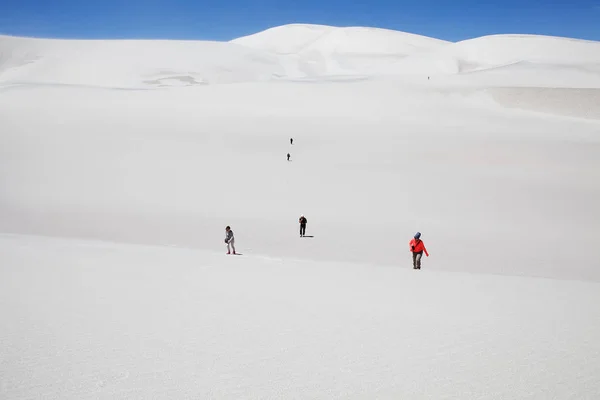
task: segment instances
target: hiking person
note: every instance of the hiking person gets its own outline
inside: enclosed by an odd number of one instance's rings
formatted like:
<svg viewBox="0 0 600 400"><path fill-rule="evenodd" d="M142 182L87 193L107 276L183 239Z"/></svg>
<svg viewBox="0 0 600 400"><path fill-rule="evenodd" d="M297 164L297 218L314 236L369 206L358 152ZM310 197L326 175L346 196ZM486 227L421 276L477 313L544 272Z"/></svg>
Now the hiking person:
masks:
<svg viewBox="0 0 600 400"><path fill-rule="evenodd" d="M305 235L307 220L303 214L302 214L299 219L300 227L300 237L306 236Z"/></svg>
<svg viewBox="0 0 600 400"><path fill-rule="evenodd" d="M291 161L290 160L291 155L288 153L287 154L287 161Z"/></svg>
<svg viewBox="0 0 600 400"><path fill-rule="evenodd" d="M231 254L231 251L233 251L233 254L236 255L235 244L234 234L229 225L225 228L226 232L225 238L225 242L227 245L227 250L228 250L227 254Z"/></svg>
<svg viewBox="0 0 600 400"><path fill-rule="evenodd" d="M293 138L290 138L290 144L293 145Z"/></svg>
<svg viewBox="0 0 600 400"><path fill-rule="evenodd" d="M412 252L413 264L413 269L421 269L421 259L424 252L427 257L429 257L427 250L422 240L420 240L421 234L422 233L418 232L414 236L414 237L409 243L410 251Z"/></svg>

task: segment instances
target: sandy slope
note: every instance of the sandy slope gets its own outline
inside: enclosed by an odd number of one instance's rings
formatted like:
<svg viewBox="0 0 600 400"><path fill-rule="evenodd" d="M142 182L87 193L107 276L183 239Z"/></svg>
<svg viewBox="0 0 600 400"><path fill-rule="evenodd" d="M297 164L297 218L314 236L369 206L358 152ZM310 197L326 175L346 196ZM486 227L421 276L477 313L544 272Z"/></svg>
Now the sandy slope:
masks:
<svg viewBox="0 0 600 400"><path fill-rule="evenodd" d="M600 367L600 350L597 339L600 334L600 288L598 283L432 272L352 264L303 262L277 258L229 257L190 250L117 245L73 240L58 240L1 235L0 240L0 355L0 394L6 399L162 399L185 398L220 399L269 399L292 398L333 399L396 398L427 399L595 399L600 388L597 372Z"/></svg>
<svg viewBox="0 0 600 400"><path fill-rule="evenodd" d="M417 230L423 231L436 256L429 261L435 269L599 279L598 212L594 205L599 203L598 122L558 118L499 108L485 93L416 87L385 81L307 84L289 83L222 85L163 91L122 91L61 87L23 87L6 89L0 97L0 119L3 123L0 168L2 187L0 228L5 231L93 237L148 243L166 243L220 250L224 225L234 225L241 246L257 254L407 265L406 241ZM298 214L306 213L314 240L299 243L296 230ZM579 252L568 245L575 235ZM286 152L291 151L292 163L285 162ZM289 137L296 137L296 145L289 147Z"/></svg>
<svg viewBox="0 0 600 400"><path fill-rule="evenodd" d="M591 88L503 88L491 88L488 91L499 104L511 107L537 111L552 114L600 120L600 89Z"/></svg>

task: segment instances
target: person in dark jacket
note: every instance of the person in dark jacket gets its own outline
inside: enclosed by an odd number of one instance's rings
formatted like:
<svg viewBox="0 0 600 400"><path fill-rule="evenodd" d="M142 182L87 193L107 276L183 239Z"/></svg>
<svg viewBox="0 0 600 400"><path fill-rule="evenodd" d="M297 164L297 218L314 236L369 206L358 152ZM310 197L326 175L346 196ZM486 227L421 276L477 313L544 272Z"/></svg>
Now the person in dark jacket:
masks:
<svg viewBox="0 0 600 400"><path fill-rule="evenodd" d="M287 153L287 161L290 161L290 157L291 157L290 153Z"/></svg>
<svg viewBox="0 0 600 400"><path fill-rule="evenodd" d="M424 252L428 258L429 255L425 246L422 240L420 240L421 234L422 233L418 232L414 236L414 237L409 243L409 247L412 254L413 262L413 269L421 269L421 259Z"/></svg>
<svg viewBox="0 0 600 400"><path fill-rule="evenodd" d="M299 219L300 227L300 237L306 236L305 235L307 221L306 217L303 215L301 215Z"/></svg>

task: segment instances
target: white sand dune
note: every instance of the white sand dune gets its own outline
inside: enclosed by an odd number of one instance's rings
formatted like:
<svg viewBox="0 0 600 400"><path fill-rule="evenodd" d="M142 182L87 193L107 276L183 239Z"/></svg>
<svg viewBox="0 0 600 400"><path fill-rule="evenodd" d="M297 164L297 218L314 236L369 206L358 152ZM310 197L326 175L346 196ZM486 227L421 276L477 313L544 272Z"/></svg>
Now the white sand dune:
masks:
<svg viewBox="0 0 600 400"><path fill-rule="evenodd" d="M180 41L117 41L85 40L77 41L19 38L0 36L0 84L29 83L63 84L128 88L150 88L172 86L259 81L275 79L328 78L343 76L396 76L419 81L431 76L443 83L457 83L461 85L600 88L600 42L531 35L494 35L454 43L412 34L382 29L358 27L341 28L317 25L296 24L277 27L227 43Z"/></svg>
<svg viewBox="0 0 600 400"><path fill-rule="evenodd" d="M498 86L503 85L523 86L600 88L600 42L535 35L492 35L450 44L423 54L417 54L402 60L394 69L395 73L459 76L461 83Z"/></svg>
<svg viewBox="0 0 600 400"><path fill-rule="evenodd" d="M167 41L81 41L0 37L0 399L336 398L487 399L596 399L599 392L600 268L600 120L598 43L536 36L495 36L454 43L378 29L294 25L281 27L228 43ZM419 230L431 253L420 272L412 270L406 242ZM241 257L224 256L224 226L232 225ZM308 238L299 238L297 219L302 212L308 217Z"/></svg>
<svg viewBox="0 0 600 400"><path fill-rule="evenodd" d="M326 26L297 24L278 27L232 41L249 47L295 58L307 69L309 75L365 74L370 75L453 75L478 72L491 72L492 76L485 75L474 78L469 77L466 81L477 82L484 84L516 84L532 86L587 87L600 87L600 42L536 35L493 35L452 43L417 35L381 29L357 27L340 28Z"/></svg>
<svg viewBox="0 0 600 400"><path fill-rule="evenodd" d="M432 51L432 56L453 58L456 62L455 68L447 72L469 72L512 65L518 63L545 64L563 66L578 66L583 68L587 66L596 73L600 62L600 42L536 35L492 35L450 44L441 48Z"/></svg>
<svg viewBox="0 0 600 400"><path fill-rule="evenodd" d="M285 71L276 56L230 43L212 42L123 40L119 41L85 40L65 40L18 38L0 36L0 82L47 84L60 84L128 88L192 85L212 83L228 83L244 81L257 81L269 79L276 75L284 75Z"/></svg>
<svg viewBox="0 0 600 400"><path fill-rule="evenodd" d="M360 27L347 27L341 28L321 25L293 24L272 28L259 33L233 40L232 42L262 50L266 50L280 54L300 54L312 52L319 52L330 55L335 53L346 54L380 55L384 54L395 55L407 55L420 50L433 49L448 43L446 41L408 33L384 29Z"/></svg>
<svg viewBox="0 0 600 400"><path fill-rule="evenodd" d="M269 51L281 55L287 55L289 59L298 60L299 64L309 76L320 75L371 74L378 72L381 68L409 55L438 48L449 42L423 36L383 29L359 27L336 27L317 25L296 24L272 28L266 31L234 40L233 42L256 49Z"/></svg>

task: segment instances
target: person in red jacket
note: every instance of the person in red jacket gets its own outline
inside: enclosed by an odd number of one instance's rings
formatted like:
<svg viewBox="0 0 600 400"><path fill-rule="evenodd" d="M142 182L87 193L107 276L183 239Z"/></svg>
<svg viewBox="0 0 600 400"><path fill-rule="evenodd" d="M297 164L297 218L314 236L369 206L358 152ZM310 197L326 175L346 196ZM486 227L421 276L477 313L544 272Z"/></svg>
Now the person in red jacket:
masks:
<svg viewBox="0 0 600 400"><path fill-rule="evenodd" d="M429 255L425 246L422 240L420 240L421 234L422 233L418 232L414 236L414 237L409 243L410 251L412 252L413 264L413 269L421 269L421 259L424 252L428 258Z"/></svg>

